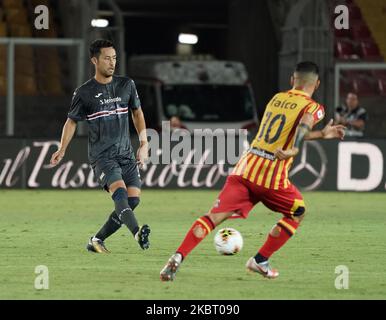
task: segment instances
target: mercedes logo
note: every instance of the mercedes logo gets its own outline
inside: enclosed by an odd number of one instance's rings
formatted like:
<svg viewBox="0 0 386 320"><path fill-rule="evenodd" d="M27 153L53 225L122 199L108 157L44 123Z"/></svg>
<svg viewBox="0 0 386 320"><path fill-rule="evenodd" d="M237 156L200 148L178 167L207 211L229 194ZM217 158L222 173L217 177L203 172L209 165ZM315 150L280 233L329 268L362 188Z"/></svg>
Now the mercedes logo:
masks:
<svg viewBox="0 0 386 320"><path fill-rule="evenodd" d="M298 183L298 187L306 191L314 190L320 186L324 180L326 174L327 168L327 162L328 162L326 154L319 142L313 141L308 141L303 144L302 152L300 158L300 162L296 162L293 167L289 174L290 177L296 176L296 180L303 183Z"/></svg>

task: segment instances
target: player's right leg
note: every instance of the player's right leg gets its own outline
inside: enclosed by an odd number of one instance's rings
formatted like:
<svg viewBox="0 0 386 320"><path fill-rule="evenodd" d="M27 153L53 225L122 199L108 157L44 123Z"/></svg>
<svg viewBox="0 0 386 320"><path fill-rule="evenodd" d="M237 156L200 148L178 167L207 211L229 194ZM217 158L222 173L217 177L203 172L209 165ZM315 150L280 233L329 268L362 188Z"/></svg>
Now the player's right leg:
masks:
<svg viewBox="0 0 386 320"><path fill-rule="evenodd" d="M278 277L279 274L277 270L270 267L269 258L285 244L295 233L305 215L305 205L302 196L295 186L291 185L288 189L270 190L270 192L266 192L262 200L265 206L274 211L281 212L284 216L271 230L265 242L256 255L248 260L246 266L248 270L259 273L265 277L272 279Z"/></svg>
<svg viewBox="0 0 386 320"><path fill-rule="evenodd" d="M176 253L171 256L166 264L160 273L160 279L163 281L173 281L175 277L177 271L181 264L183 259L199 244L202 240L222 222L232 216L233 212L226 212L224 213L215 213L217 214L210 213L199 218L195 221L189 230L180 246L176 251Z"/></svg>
<svg viewBox="0 0 386 320"><path fill-rule="evenodd" d="M255 199L251 199L248 188L244 185L241 177L231 175L228 178L215 204L210 213L199 218L195 221L187 233L183 241L177 249L175 254L172 255L160 273L160 279L163 281L170 281L174 280L176 273L182 262L193 249L219 224L232 216L246 218L249 212L256 203Z"/></svg>

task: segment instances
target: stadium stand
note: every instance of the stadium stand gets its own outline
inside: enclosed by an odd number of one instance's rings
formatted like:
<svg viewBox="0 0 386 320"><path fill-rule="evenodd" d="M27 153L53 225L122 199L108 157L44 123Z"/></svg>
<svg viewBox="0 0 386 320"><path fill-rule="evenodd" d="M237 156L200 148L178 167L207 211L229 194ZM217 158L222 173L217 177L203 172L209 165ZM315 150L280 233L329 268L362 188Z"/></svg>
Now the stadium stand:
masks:
<svg viewBox="0 0 386 320"><path fill-rule="evenodd" d="M381 54L385 59L386 55L386 39L385 35L386 25L386 4L384 0L374 0L370 1L362 0L356 0L355 2L361 10L363 17L367 24L371 32L373 38L377 44L379 48Z"/></svg>
<svg viewBox="0 0 386 320"><path fill-rule="evenodd" d="M383 61L383 59L380 53L380 51L377 45L373 40L370 39L366 41L360 41L360 55L363 60L368 61Z"/></svg>
<svg viewBox="0 0 386 320"><path fill-rule="evenodd" d="M383 62L386 51L386 39L382 30L386 30L386 4L383 4L385 10L379 10L384 2L376 0L372 1L354 0L347 0L343 3L349 7L350 27L347 31L346 29L339 30L333 27L335 40L334 47L335 57L336 61L343 62ZM384 81L386 71L372 71L366 72L352 71L350 72L342 72L340 82L341 86L340 93L345 94L349 91L354 91L363 96L373 96L379 94L384 95L385 90ZM332 7L338 4L342 4L342 1L331 1ZM335 19L335 14L331 16Z"/></svg>
<svg viewBox="0 0 386 320"><path fill-rule="evenodd" d="M362 97L369 96L373 96L377 94L377 89L376 91L375 83L371 81L366 77L357 77L352 80L352 85L353 91L359 93Z"/></svg>
<svg viewBox="0 0 386 320"><path fill-rule="evenodd" d="M367 40L371 39L371 33L366 24L361 21L357 24L355 24L351 26L350 31L351 38L355 41L360 41Z"/></svg>
<svg viewBox="0 0 386 320"><path fill-rule="evenodd" d="M365 62L384 61L386 50L386 38L382 33L386 28L386 8L380 11L378 6L383 5L384 0L330 0L330 13L323 9L325 25L327 30L329 22L333 23L335 16L333 6L341 3L348 5L350 12L350 30L338 30L332 27L328 37L312 41L315 37L313 32L305 33L303 57L317 60L324 71L332 73L335 53L335 62ZM23 111L23 117L29 113L25 111L26 106L19 105L23 98L51 98L52 106L56 106L59 97L64 99L65 111L74 86L74 68L67 57L71 56L71 63L77 54L72 48L40 46L19 46L15 47L15 93L16 117ZM75 37L79 35L69 33L70 28L64 28L65 24L61 24L62 19L64 23L66 19L55 0L0 0L0 37L61 38L64 34L68 37ZM342 97L349 91L355 91L362 97L372 97L377 98L386 96L386 71L378 71L368 70L367 72L354 70L341 73L340 84L340 96ZM45 5L49 7L50 26L49 30L38 30L34 28L33 23L35 17L34 8L38 5ZM0 46L0 100L6 95L6 78L7 74L6 61L6 46ZM46 104L30 103L46 114L51 111L48 99ZM277 1L285 3L282 20L285 21L290 7L295 3L290 0ZM332 88L318 91L320 95L331 96ZM286 69L280 68L283 72L286 86L288 81ZM314 19L312 14L307 16L310 21ZM310 2L309 7L315 6L315 2ZM292 52L293 47L289 47L287 52ZM36 123L36 127L41 127L41 123ZM321 25L317 20L315 26ZM328 80L323 83L334 83ZM334 54L330 52L334 47Z"/></svg>
<svg viewBox="0 0 386 320"><path fill-rule="evenodd" d="M67 79L63 75L63 68L68 69L67 51L60 47L23 45L15 45L15 79L14 83L15 99L15 135L31 137L38 136L49 136L56 132L62 121L68 107L69 97L71 93L68 89ZM60 22L55 1L43 0L0 0L0 37L60 38L59 28ZM6 104L7 82L7 49L6 45L0 45L0 105ZM33 23L35 17L34 8L38 5L45 5L49 7L50 24L48 30L36 30ZM0 123L1 135L5 130L5 108L0 108ZM48 125L46 120L36 117L36 110L46 115L50 120Z"/></svg>
<svg viewBox="0 0 386 320"><path fill-rule="evenodd" d="M384 0L374 0L370 1L362 0L330 0L330 17L332 22L335 21L336 15L334 12L335 6L343 4L349 7L349 29L337 30L332 23L332 28L334 36L334 51L336 63L363 63L384 62L386 55L386 38L384 32L386 29L386 4ZM367 111L372 125L366 126L365 133L366 137L379 137L383 136L382 132L386 132L386 121L384 121L386 114L385 108L386 98L386 70L347 70L341 71L339 80L340 86L339 93L341 102L349 91L357 93L361 104Z"/></svg>
<svg viewBox="0 0 386 320"><path fill-rule="evenodd" d="M349 30L344 29L340 30L333 28L335 37L335 57L340 60L355 60L359 59L365 61L383 61L384 59L378 46L378 38L374 36L375 34L369 26L370 24L367 20L367 16L362 16L361 9L354 1L346 1L346 3L349 7L350 26ZM336 4L336 0L331 3ZM385 41L384 36L381 40ZM336 16L332 15L333 19Z"/></svg>
<svg viewBox="0 0 386 320"><path fill-rule="evenodd" d="M382 96L386 96L386 79L384 78L380 78L376 79L378 80L378 86L379 92Z"/></svg>
<svg viewBox="0 0 386 320"><path fill-rule="evenodd" d="M15 95L45 95L56 96L65 94L61 79L60 61L62 61L57 50L45 47L16 46L15 69ZM47 30L38 30L33 28L34 8L38 5L45 5L49 6L51 1L31 0L26 1L20 0L4 0L0 2L0 37L33 37L54 38L58 37L57 27L57 23L54 17L53 7L50 6L50 28ZM6 82L5 78L6 73L4 68L0 74L1 80L0 91L0 95L6 95L3 86ZM46 50L50 54L43 54Z"/></svg>
<svg viewBox="0 0 386 320"><path fill-rule="evenodd" d="M357 60L361 57L357 54L351 41L344 38L342 39L336 39L335 44L335 54L336 58L343 60Z"/></svg>
<svg viewBox="0 0 386 320"><path fill-rule="evenodd" d="M386 79L386 70L373 70L372 72L372 76L378 79Z"/></svg>

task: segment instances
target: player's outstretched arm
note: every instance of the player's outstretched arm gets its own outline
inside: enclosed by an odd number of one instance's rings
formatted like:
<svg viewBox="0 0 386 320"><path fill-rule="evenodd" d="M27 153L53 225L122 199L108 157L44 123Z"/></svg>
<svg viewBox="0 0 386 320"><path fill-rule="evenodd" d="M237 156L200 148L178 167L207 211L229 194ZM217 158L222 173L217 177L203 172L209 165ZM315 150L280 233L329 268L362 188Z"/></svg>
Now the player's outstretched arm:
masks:
<svg viewBox="0 0 386 320"><path fill-rule="evenodd" d="M340 124L336 125L333 125L333 119L331 119L327 125L321 130L311 131L309 133L305 138L305 140L326 139L339 139L343 140L344 139L345 131L346 127Z"/></svg>
<svg viewBox="0 0 386 320"><path fill-rule="evenodd" d="M52 156L50 161L51 165L55 165L59 163L61 161L65 154L67 148L75 132L77 124L74 120L68 118L63 128L62 133L61 140L59 148Z"/></svg>
<svg viewBox="0 0 386 320"><path fill-rule="evenodd" d="M310 133L314 123L313 116L309 113L305 113L301 119L299 124L296 130L295 137L295 139L293 147L285 150L278 148L275 153L274 152L276 158L280 160L285 160L295 156L298 154L302 143L309 134Z"/></svg>

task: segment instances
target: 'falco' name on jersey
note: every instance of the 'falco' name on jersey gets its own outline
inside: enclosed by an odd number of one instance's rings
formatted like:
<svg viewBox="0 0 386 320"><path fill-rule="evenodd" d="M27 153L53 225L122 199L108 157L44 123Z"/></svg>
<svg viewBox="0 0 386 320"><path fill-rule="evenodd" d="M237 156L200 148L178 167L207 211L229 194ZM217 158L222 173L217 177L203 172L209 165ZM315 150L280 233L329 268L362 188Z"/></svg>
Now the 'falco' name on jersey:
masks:
<svg viewBox="0 0 386 320"><path fill-rule="evenodd" d="M283 109L295 109L297 106L297 104L292 102L287 102L287 100L282 101L275 98L274 98L271 103L275 107L279 107Z"/></svg>

